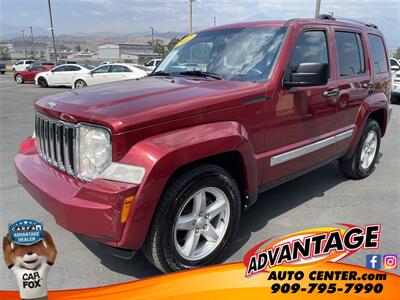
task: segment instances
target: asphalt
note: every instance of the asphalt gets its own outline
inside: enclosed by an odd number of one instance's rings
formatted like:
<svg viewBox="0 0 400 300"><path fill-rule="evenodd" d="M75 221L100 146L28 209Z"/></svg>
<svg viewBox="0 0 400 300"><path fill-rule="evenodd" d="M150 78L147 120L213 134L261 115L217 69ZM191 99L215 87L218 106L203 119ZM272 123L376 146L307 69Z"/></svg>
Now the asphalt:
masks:
<svg viewBox="0 0 400 300"><path fill-rule="evenodd" d="M400 173L400 133L400 105L393 105L393 111L387 134L383 140L375 172L369 177L363 180L348 180L341 175L336 163L332 163L287 183L261 194L257 203L250 211L244 213L238 233L231 247L227 262L241 261L248 250L260 242L272 236L282 236L313 227L331 227L338 223L344 223L360 225L378 223L382 225L382 231L380 249L372 252L378 254L399 254L400 244L400 187L399 183ZM31 84L18 85L12 79L11 75L0 75L0 235L6 235L8 223L24 218L30 218L43 222L45 227L52 235L58 250L58 256L47 281L49 290L67 289L100 286L139 279L161 274L139 252L130 260L124 260L105 254L102 248L96 244L76 236L57 225L52 216L36 203L28 193L17 183L13 163L13 157L17 150L21 140L33 133L33 101L42 96L53 94L66 90L62 88L51 88L43 89ZM0 290L17 290L17 285L14 277L4 264L0 269ZM368 251L360 251L344 261L364 266Z"/></svg>

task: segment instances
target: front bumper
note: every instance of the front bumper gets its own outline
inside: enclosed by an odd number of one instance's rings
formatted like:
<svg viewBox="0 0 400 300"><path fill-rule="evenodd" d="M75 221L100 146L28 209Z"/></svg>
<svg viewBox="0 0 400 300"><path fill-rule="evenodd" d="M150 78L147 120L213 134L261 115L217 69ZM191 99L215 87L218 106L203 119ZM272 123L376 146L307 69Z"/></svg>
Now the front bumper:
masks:
<svg viewBox="0 0 400 300"><path fill-rule="evenodd" d="M138 186L136 185L99 179L85 183L49 165L40 158L36 151L34 139L30 138L22 142L19 153L16 155L14 160L19 183L28 191L37 202L53 215L57 223L69 231L93 238L104 243L118 242L121 238L124 226L120 221L122 203L124 198L136 194Z"/></svg>

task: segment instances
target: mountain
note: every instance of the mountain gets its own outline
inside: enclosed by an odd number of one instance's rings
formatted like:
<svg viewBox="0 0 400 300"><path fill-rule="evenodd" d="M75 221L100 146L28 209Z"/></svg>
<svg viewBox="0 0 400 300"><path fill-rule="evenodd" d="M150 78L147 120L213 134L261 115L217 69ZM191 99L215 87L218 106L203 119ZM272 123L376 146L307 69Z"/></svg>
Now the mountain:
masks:
<svg viewBox="0 0 400 300"><path fill-rule="evenodd" d="M0 40L4 40L9 39L16 37L20 37L22 34L22 30L26 31L25 32L25 36L30 36L30 30L28 26L17 26L1 23L0 24ZM33 36L45 36L49 35L49 32L41 28L35 27L32 28L33 32Z"/></svg>

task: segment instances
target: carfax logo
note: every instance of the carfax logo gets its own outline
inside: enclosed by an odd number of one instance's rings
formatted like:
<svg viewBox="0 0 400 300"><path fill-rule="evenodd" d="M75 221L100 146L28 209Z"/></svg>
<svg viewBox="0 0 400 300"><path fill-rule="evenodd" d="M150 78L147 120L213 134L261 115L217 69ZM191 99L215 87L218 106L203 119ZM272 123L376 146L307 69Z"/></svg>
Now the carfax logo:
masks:
<svg viewBox="0 0 400 300"><path fill-rule="evenodd" d="M380 225L378 224L364 226L364 227L346 224L339 224L342 228L317 228L301 231L284 237L271 243L272 237L257 245L248 252L244 258L244 263L247 268L246 273L246 277L265 271L278 266L285 266L289 265L293 267L297 266L314 265L329 262L337 262L351 255L361 249L378 249L380 241Z"/></svg>
<svg viewBox="0 0 400 300"><path fill-rule="evenodd" d="M4 259L7 266L13 273L16 278L20 292L21 299L47 299L47 276L51 266L54 264L57 252L53 241L49 233L43 229L43 225L37 221L24 219L9 225L8 234L3 239L3 245Z"/></svg>

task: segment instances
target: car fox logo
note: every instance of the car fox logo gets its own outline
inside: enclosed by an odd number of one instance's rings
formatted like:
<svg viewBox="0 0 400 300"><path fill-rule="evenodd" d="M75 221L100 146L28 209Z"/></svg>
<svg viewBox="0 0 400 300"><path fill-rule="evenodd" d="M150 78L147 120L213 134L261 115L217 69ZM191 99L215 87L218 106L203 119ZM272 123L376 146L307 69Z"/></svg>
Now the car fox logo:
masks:
<svg viewBox="0 0 400 300"><path fill-rule="evenodd" d="M57 253L53 240L48 232L42 230L42 225L39 231L37 226L33 227L27 226L23 228L21 226L16 229L13 225L17 224L10 224L9 234L3 237L3 245L4 259L7 266L13 273L16 278L20 292L21 299L47 299L47 275L52 265L54 264ZM38 230L41 236L38 239ZM31 220L22 220L23 222L27 221ZM35 240L33 244L31 242Z"/></svg>

